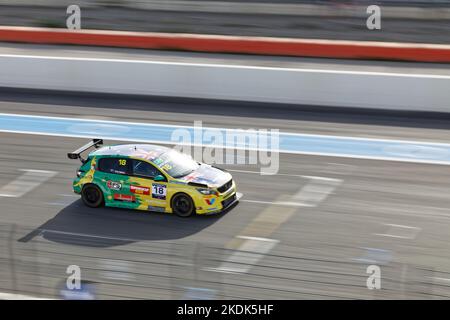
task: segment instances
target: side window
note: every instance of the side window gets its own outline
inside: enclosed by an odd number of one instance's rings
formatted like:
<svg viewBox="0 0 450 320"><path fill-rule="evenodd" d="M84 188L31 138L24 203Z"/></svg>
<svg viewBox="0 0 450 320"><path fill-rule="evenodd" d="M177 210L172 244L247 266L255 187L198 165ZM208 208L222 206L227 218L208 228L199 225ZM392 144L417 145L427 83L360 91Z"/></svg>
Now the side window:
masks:
<svg viewBox="0 0 450 320"><path fill-rule="evenodd" d="M129 174L130 172L130 164L131 160L130 159L122 158L103 158L99 160L99 162L98 167L100 171L107 173L116 174Z"/></svg>
<svg viewBox="0 0 450 320"><path fill-rule="evenodd" d="M159 170L157 169L152 165L144 161L134 160L133 161L133 173L134 175L143 177L152 178L152 179L156 176L161 174Z"/></svg>

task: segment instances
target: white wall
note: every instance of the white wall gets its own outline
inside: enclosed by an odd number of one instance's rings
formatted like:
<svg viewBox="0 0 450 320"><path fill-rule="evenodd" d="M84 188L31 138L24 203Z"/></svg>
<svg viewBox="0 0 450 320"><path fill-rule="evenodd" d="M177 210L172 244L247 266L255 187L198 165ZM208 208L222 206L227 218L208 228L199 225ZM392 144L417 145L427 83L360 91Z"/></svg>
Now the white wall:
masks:
<svg viewBox="0 0 450 320"><path fill-rule="evenodd" d="M364 73L356 73L349 71L334 71L247 67L238 66L200 65L184 63L132 61L117 60L57 58L0 55L0 86L23 88L67 90L108 93L118 93L218 99L264 102L388 109L450 112L450 76L429 76Z"/></svg>

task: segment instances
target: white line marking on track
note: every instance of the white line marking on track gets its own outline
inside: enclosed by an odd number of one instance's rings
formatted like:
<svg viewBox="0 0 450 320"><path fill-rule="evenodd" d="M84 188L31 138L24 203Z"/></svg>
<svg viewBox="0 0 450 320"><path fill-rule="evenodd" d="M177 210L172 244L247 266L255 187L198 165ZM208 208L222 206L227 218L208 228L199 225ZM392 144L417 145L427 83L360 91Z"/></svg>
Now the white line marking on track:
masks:
<svg viewBox="0 0 450 320"><path fill-rule="evenodd" d="M158 123L138 122L111 120L103 120L69 117L59 117L38 115L34 115L18 113L10 113L0 112L0 116L10 116L28 118L32 118L50 120L77 120L81 122L87 122L102 123L116 125L128 125L132 126L135 125L151 127L156 126L170 128L179 128L192 129L193 125L181 125ZM414 145L418 144L423 145L440 147L448 147L450 143L422 141L393 139L377 138L370 138L338 135L316 134L296 132L283 132L281 134L286 135L307 137L320 138L329 138L346 140L359 141L389 142L399 144L409 144ZM246 131L243 129L239 129L215 127L203 127L203 130L208 130L212 129L230 131ZM28 133L33 134L33 131L26 131L2 130L2 132L7 132ZM60 134L44 133L35 132L34 134L61 136ZM72 135L66 135L70 137L77 137ZM117 140L117 136L116 138L110 138L113 140ZM150 141L149 139L144 141ZM171 144L176 144L175 142Z"/></svg>
<svg viewBox="0 0 450 320"><path fill-rule="evenodd" d="M38 115L21 114L11 113L0 113L0 116L8 116L43 119L50 120L77 120L81 122L87 122L102 123L116 125L135 125L153 127L157 126L171 128L181 128L192 129L193 125L181 125L157 123L138 122L111 120L102 120L71 117L62 117ZM449 147L449 143L423 141L376 138L354 137L339 135L312 134L297 132L283 132L280 134L287 135L306 137L327 138L358 141L364 141L385 142L403 144L436 146ZM38 132L34 133L30 131L3 130L0 132L6 132L30 134L63 136L74 137L78 137L75 135L66 135L47 133L40 133ZM232 128L210 127L203 127L203 130L217 129L227 131L244 131L246 130ZM118 140L118 137L113 137L112 140ZM81 136L79 137L83 138L86 136ZM142 140L145 141L152 141L150 140ZM127 140L119 139L125 141Z"/></svg>
<svg viewBox="0 0 450 320"><path fill-rule="evenodd" d="M67 197L79 198L81 196L77 194L58 194L58 196Z"/></svg>
<svg viewBox="0 0 450 320"><path fill-rule="evenodd" d="M241 170L233 169L227 169L227 171L241 173L256 174L261 175L261 172L259 171ZM275 176L282 176L297 177L301 177L299 178L305 177L302 175L294 174L276 173Z"/></svg>
<svg viewBox="0 0 450 320"><path fill-rule="evenodd" d="M40 229L39 232L40 230L39 236L41 236L47 233L59 234L63 235L72 236L83 237L101 239L108 240L121 241L134 242L139 240L135 239L127 238L115 237L111 237L94 235L90 234L80 233L68 232L55 230L45 229Z"/></svg>
<svg viewBox="0 0 450 320"><path fill-rule="evenodd" d="M57 174L57 172L52 171L38 170L22 169L25 173L1 188L0 189L0 197L20 197L31 191L49 179Z"/></svg>
<svg viewBox="0 0 450 320"><path fill-rule="evenodd" d="M300 203L284 201L266 201L256 200L244 199L239 201L243 202L254 203L263 204L283 206L300 207L308 207L311 205L307 205Z"/></svg>
<svg viewBox="0 0 450 320"><path fill-rule="evenodd" d="M207 270L227 273L246 273L254 265L280 241L264 238L241 236L237 237L243 239L244 241L240 247L235 251L217 268L211 268Z"/></svg>
<svg viewBox="0 0 450 320"><path fill-rule="evenodd" d="M385 226L389 227L388 231L385 233L376 233L373 235L384 237L396 238L401 239L406 239L411 240L415 239L418 234L421 230L421 228L417 227L395 224L384 224Z"/></svg>
<svg viewBox="0 0 450 320"><path fill-rule="evenodd" d="M275 205L285 206L298 207L314 207L315 205L308 204L299 202L287 201L278 201L274 203L276 204Z"/></svg>
<svg viewBox="0 0 450 320"><path fill-rule="evenodd" d="M402 228L409 229L421 229L417 227L403 225L395 224L384 224L387 226Z"/></svg>
<svg viewBox="0 0 450 320"><path fill-rule="evenodd" d="M433 160L425 159L412 159L395 157L377 156L360 156L352 154L348 154L321 152L314 152L296 151L280 149L281 150L266 150L270 151L289 154L296 154L310 156L316 156L333 157L357 159L401 162L410 163L418 163L438 165L450 165L448 161ZM93 134L73 134L51 133L38 132L18 130L10 130L0 129L0 132L4 133L23 134L46 136L67 137L74 138L91 139ZM121 137L114 137L106 135L100 135L97 137L107 140L113 140L134 142L153 143L167 145L173 145L174 143L160 140L142 139L133 139ZM425 145L440 145L444 147L449 146L440 143L422 142L416 142ZM178 143L179 145L196 146L203 146L202 144L190 143ZM247 148L247 150L260 150L264 151L266 149L251 148ZM211 147L223 148L223 146L215 145L208 145ZM402 143L415 143L410 141L396 141ZM239 147L232 147L228 149L243 149ZM350 138L356 141L357 138ZM391 140L390 142L395 142L395 140ZM349 137L341 137L345 139ZM377 141L384 141L381 139Z"/></svg>
<svg viewBox="0 0 450 320"><path fill-rule="evenodd" d="M338 179L322 177L312 176L305 176L303 177L312 180L308 183L295 194L290 201L285 202L284 204L297 204L298 206L302 206L315 207L322 202L334 191L336 187L342 183L342 180Z"/></svg>
<svg viewBox="0 0 450 320"><path fill-rule="evenodd" d="M131 273L132 265L129 261L122 260L100 259L100 265L101 275L106 279L125 281L134 281L135 279L134 275Z"/></svg>
<svg viewBox="0 0 450 320"><path fill-rule="evenodd" d="M26 295L20 294L8 293L0 292L0 300L54 300L56 299L48 298L43 298Z"/></svg>
<svg viewBox="0 0 450 320"><path fill-rule="evenodd" d="M273 242L274 241L278 241L276 240L265 238L260 237L244 236L238 236L239 238L247 240L265 241Z"/></svg>
<svg viewBox="0 0 450 320"><path fill-rule="evenodd" d="M446 284L450 283L450 279L449 278L435 277L431 277L431 279L436 280L438 282L439 282L448 283Z"/></svg>
<svg viewBox="0 0 450 320"><path fill-rule="evenodd" d="M339 183L342 181L339 179L326 177L312 176L302 176L302 177L307 179L319 181L323 181L335 183Z"/></svg>
<svg viewBox="0 0 450 320"><path fill-rule="evenodd" d="M334 191L336 187L342 183L342 180L333 178L313 176L300 176L307 179L312 180L302 188L288 201L268 201L245 199L239 200L244 202L264 204L284 206L301 207L315 207L323 201Z"/></svg>
<svg viewBox="0 0 450 320"><path fill-rule="evenodd" d="M375 233L374 235L380 236L383 237L397 238L402 239L411 239L411 238L403 236L394 235L388 234L383 234Z"/></svg>

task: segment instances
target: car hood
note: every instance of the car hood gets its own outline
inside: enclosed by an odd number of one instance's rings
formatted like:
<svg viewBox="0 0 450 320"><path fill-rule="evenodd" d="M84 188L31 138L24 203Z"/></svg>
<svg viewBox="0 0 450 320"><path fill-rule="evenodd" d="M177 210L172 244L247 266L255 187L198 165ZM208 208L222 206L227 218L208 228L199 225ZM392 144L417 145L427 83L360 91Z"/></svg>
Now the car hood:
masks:
<svg viewBox="0 0 450 320"><path fill-rule="evenodd" d="M195 183L204 184L209 187L216 188L221 186L227 182L232 178L231 174L218 168L205 164L201 164L198 169L194 171L188 175L180 179L182 181L187 183L191 182Z"/></svg>

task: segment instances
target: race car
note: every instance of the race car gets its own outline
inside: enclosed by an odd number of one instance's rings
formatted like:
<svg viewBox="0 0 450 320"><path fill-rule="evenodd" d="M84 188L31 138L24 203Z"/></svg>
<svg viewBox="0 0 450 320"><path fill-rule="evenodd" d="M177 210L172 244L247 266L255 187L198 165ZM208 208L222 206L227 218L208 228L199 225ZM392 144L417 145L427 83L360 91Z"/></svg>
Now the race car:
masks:
<svg viewBox="0 0 450 320"><path fill-rule="evenodd" d="M230 173L223 169L195 161L189 156L170 148L147 144L131 144L107 146L103 146L103 140L95 139L73 152L68 153L69 159L79 159L82 163L73 182L73 191L80 195L86 205L94 208L102 206L117 207L150 211L173 213L182 217L186 217L196 214L213 214L220 213L238 202L236 194L236 185ZM82 158L81 154L91 148L97 149L89 153L86 159Z"/></svg>

